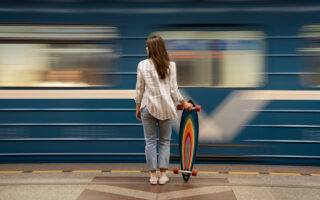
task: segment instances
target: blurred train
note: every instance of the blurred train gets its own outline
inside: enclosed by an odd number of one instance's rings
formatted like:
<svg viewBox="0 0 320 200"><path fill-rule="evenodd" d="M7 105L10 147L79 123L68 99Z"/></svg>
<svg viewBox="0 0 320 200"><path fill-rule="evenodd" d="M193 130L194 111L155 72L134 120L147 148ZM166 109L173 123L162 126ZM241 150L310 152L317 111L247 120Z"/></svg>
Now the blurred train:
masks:
<svg viewBox="0 0 320 200"><path fill-rule="evenodd" d="M179 89L185 98L190 98L203 107L199 115L200 125L200 141L196 159L208 162L220 162L273 163L316 165L320 164L320 53L320 3L315 1L231 0L222 1L216 0L181 0L172 2L164 0L145 1L141 0L116 0L112 1L94 0L71 0L67 1L49 0L34 0L16 1L0 1L0 159L1 163L12 162L144 162L144 141L142 125L135 117L135 101L136 70L138 62L146 58L145 41L149 35L163 36L171 59L177 63ZM178 160L178 134L179 122L176 120L172 137L171 160Z"/></svg>

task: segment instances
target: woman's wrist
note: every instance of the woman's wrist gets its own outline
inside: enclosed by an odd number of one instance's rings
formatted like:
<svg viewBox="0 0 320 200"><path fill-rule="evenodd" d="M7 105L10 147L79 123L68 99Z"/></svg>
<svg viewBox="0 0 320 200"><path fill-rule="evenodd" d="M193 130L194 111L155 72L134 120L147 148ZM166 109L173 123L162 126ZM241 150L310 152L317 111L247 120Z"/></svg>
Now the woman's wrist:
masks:
<svg viewBox="0 0 320 200"><path fill-rule="evenodd" d="M184 105L188 102L183 99L182 101L181 99L181 104Z"/></svg>

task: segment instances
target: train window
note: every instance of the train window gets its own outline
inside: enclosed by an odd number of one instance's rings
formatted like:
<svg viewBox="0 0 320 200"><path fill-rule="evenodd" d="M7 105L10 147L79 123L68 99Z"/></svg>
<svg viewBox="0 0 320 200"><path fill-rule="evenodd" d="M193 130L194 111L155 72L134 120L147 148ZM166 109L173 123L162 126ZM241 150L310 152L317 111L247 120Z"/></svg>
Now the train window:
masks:
<svg viewBox="0 0 320 200"><path fill-rule="evenodd" d="M320 56L319 58L320 52L320 25L307 25L302 27L301 31L301 35L303 39L303 48L298 49L304 56L302 57L303 65L303 70L305 72L300 74L300 79L303 85L305 85L309 87L320 87Z"/></svg>
<svg viewBox="0 0 320 200"><path fill-rule="evenodd" d="M113 40L118 37L118 30L114 27L83 25L0 25L0 87L79 87L102 86L108 86L112 85L112 81L107 77L108 72L115 70L114 62L118 55L116 45Z"/></svg>
<svg viewBox="0 0 320 200"><path fill-rule="evenodd" d="M179 87L215 87L219 88L238 87L258 87L263 85L265 81L263 74L264 70L264 34L259 31L163 31L150 34L161 36L164 40L171 60L177 62L177 76Z"/></svg>

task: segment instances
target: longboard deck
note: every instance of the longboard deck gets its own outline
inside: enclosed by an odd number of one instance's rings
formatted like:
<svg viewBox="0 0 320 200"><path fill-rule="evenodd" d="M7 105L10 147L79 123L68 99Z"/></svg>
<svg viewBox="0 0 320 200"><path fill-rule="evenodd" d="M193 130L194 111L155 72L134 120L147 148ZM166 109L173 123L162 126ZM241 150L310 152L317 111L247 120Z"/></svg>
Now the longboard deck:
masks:
<svg viewBox="0 0 320 200"><path fill-rule="evenodd" d="M183 110L183 112L181 118L179 134L179 146L181 165L181 170L192 171L194 162L195 160L198 142L199 129L198 120L198 116L197 111L193 109L192 111ZM189 179L191 175L190 173L182 173L182 177L186 183ZM191 103L192 103L194 107L195 105L192 100L187 101Z"/></svg>

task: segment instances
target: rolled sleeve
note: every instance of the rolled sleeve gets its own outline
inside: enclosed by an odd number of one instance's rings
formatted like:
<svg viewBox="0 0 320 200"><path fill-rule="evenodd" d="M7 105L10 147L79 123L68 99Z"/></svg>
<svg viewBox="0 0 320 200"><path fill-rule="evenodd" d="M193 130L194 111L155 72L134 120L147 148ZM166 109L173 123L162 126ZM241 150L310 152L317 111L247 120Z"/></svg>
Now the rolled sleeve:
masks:
<svg viewBox="0 0 320 200"><path fill-rule="evenodd" d="M136 103L136 104L141 103L143 97L145 86L144 80L142 75L141 64L140 62L138 65L137 73L136 90L136 97L134 99Z"/></svg>
<svg viewBox="0 0 320 200"><path fill-rule="evenodd" d="M180 93L178 89L176 77L176 64L173 62L171 62L172 65L170 75L170 92L171 96L175 103L179 103L180 102L184 99Z"/></svg>

